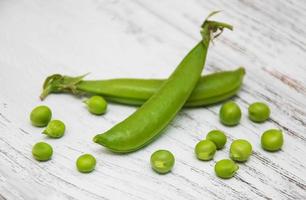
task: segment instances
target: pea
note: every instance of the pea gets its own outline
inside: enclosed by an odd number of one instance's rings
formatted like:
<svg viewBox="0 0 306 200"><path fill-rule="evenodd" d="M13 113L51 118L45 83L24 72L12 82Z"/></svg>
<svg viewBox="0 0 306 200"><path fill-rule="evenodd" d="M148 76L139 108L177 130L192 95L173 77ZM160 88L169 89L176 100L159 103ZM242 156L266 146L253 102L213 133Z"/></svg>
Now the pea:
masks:
<svg viewBox="0 0 306 200"><path fill-rule="evenodd" d="M89 112L93 113L91 114L101 115L105 113L107 108L107 102L100 96L92 96L92 97L88 99L85 101L84 101L86 104L88 108Z"/></svg>
<svg viewBox="0 0 306 200"><path fill-rule="evenodd" d="M270 114L270 108L264 103L260 102L256 102L252 104L248 107L249 119L253 121L254 122L260 123L265 121L269 118Z"/></svg>
<svg viewBox="0 0 306 200"><path fill-rule="evenodd" d="M261 144L262 148L268 151L276 151L280 150L284 142L283 137L282 131L277 129L271 129L264 132L261 137Z"/></svg>
<svg viewBox="0 0 306 200"><path fill-rule="evenodd" d="M195 148L195 153L198 159L201 160L206 160L204 161L211 160L213 158L217 148L215 144L212 141L208 140L203 140L199 142L198 142Z"/></svg>
<svg viewBox="0 0 306 200"><path fill-rule="evenodd" d="M173 155L170 151L166 150L156 150L151 156L150 160L151 166L157 173L164 174L170 172L174 165L175 161L175 159Z"/></svg>
<svg viewBox="0 0 306 200"><path fill-rule="evenodd" d="M84 154L79 157L78 158L76 162L76 166L78 170L79 171L83 173L87 173L92 172L95 168L96 165L96 161L95 157L90 154Z"/></svg>
<svg viewBox="0 0 306 200"><path fill-rule="evenodd" d="M224 179L228 179L234 176L234 175L239 168L239 166L233 161L229 159L224 159L219 161L218 161L215 165L214 169L217 176Z"/></svg>
<svg viewBox="0 0 306 200"><path fill-rule="evenodd" d="M52 146L47 143L43 142L39 142L35 144L32 149L32 154L35 159L39 161L46 161L51 159L53 152Z"/></svg>
<svg viewBox="0 0 306 200"><path fill-rule="evenodd" d="M234 140L231 145L230 150L230 156L232 160L240 162L244 162L248 160L248 159L252 153L252 146L247 140L239 139L238 140Z"/></svg>
<svg viewBox="0 0 306 200"><path fill-rule="evenodd" d="M212 141L216 146L218 150L223 148L227 141L227 139L224 133L225 132L223 132L219 130L213 130L211 131L207 134L206 139Z"/></svg>
<svg viewBox="0 0 306 200"><path fill-rule="evenodd" d="M33 125L39 127L43 127L47 125L51 119L52 115L52 113L50 109L46 106L42 105L34 108L31 112L30 116L30 120L32 124Z"/></svg>
<svg viewBox="0 0 306 200"><path fill-rule="evenodd" d="M222 106L219 113L221 123L222 123L227 126L233 126L237 125L240 121L241 117L241 111L239 107L235 102L231 101L230 101L226 103L222 105Z"/></svg>
<svg viewBox="0 0 306 200"><path fill-rule="evenodd" d="M47 135L52 138L59 138L63 136L65 131L65 125L62 121L58 120L52 120L48 125L44 131L42 133Z"/></svg>

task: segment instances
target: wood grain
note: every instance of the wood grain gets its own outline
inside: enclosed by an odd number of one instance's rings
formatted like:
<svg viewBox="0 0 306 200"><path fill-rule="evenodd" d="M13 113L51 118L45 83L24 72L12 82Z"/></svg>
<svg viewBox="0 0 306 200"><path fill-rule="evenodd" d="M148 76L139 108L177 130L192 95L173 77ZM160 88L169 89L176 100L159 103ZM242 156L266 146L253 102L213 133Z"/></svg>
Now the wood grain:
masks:
<svg viewBox="0 0 306 200"><path fill-rule="evenodd" d="M241 0L226 1L180 0L155 1L143 0L122 1L118 0L97 0L87 1L73 0L51 1L29 0L31 1L3 0L0 4L0 98L0 199L167 199L306 199L306 112L306 68L305 64L306 48L306 5L305 1ZM247 72L242 90L234 99L240 106L244 114L240 126L230 128L222 126L218 120L219 105L206 108L190 109L183 109L161 137L153 143L140 151L126 155L116 155L93 143L91 139L97 133L103 132L133 112L137 108L111 104L106 115L99 117L90 115L79 99L68 95L52 95L41 103L38 98L44 78L53 73L76 75L92 72L87 78L143 77L160 78L167 77L183 57L200 39L199 27L207 14L214 10L225 10L215 18L234 24L235 31L226 32L214 42L209 51L205 73L233 69L238 66L244 66ZM243 137L252 143L255 152L246 164L239 164L240 168L236 176L229 180L221 180L214 175L213 167L217 160L228 158L230 141ZM66 135L59 140L49 139L39 133L43 130L31 126L28 119L31 109L40 104L46 104L52 108L54 118L62 119L67 125ZM229 141L224 150L218 152L212 162L199 162L192 153L195 145L208 131L216 128L226 131ZM149 160L151 153L160 148L169 149L176 157L176 163L172 173L163 176L156 174L150 169ZM285 143L281 152L271 153L263 151L260 146L260 135L268 128L281 128L285 135ZM263 101L268 103L272 111L271 120L262 124L255 124L247 119L247 106L254 101ZM46 141L54 147L54 155L51 161L40 163L34 160L31 155L32 145L39 141ZM80 174L75 168L75 160L81 153L92 153L97 159L97 168L92 174Z"/></svg>

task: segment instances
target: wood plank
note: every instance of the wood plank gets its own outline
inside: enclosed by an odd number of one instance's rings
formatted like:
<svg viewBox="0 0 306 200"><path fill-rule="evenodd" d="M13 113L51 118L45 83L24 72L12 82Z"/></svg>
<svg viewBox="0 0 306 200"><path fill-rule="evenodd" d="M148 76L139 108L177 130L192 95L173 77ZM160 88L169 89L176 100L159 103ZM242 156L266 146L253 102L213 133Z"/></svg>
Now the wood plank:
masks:
<svg viewBox="0 0 306 200"><path fill-rule="evenodd" d="M306 130L306 71L304 59L306 54L305 41L306 26L305 1L300 1L244 0L222 1L160 1L139 0L127 1L97 0L91 1L79 1L65 0L58 2L33 1L0 1L0 82L3 86L0 91L0 199L196 199L290 199L306 199L306 138L305 134ZM39 101L38 97L42 82L46 76L55 73L77 75L92 72L87 78L144 77L164 78L168 76L182 58L194 45L200 39L199 26L211 10L225 10L215 18L232 23L235 28L234 32L225 31L210 48L205 73L216 71L232 69L238 66L244 66L247 72L242 90L234 99L240 106L244 114L240 126L229 128L220 124L218 118L219 105L207 108L183 109L161 137L153 143L140 151L126 155L115 155L90 141L95 134L106 130L132 113L137 108L114 104L110 104L107 115L99 117L90 115L81 103L80 99L67 95L52 95L43 102ZM221 180L214 175L213 168L217 160L228 157L230 143L236 138L245 138L253 144L254 152L250 160L244 164L239 164L240 169L235 177L229 180ZM42 103L51 107L55 118L62 119L67 125L66 135L58 140L48 139L39 133L43 130L30 126L28 115L32 108ZM204 137L209 130L218 128L227 132L229 140L226 148L218 152L212 162L201 162L196 159L193 152L195 144ZM163 177L150 170L149 160L151 153L160 148L172 150L176 158L176 163L172 172ZM285 135L285 143L281 152L271 153L263 151L260 146L260 134L270 128L281 128ZM252 123L247 118L247 106L254 101L263 101L268 103L272 111L271 119L263 124ZM32 145L41 140L46 141L52 145L55 153L51 161L44 163L36 162L31 155ZM75 160L81 153L92 153L97 159L97 168L92 174L80 174L75 168Z"/></svg>

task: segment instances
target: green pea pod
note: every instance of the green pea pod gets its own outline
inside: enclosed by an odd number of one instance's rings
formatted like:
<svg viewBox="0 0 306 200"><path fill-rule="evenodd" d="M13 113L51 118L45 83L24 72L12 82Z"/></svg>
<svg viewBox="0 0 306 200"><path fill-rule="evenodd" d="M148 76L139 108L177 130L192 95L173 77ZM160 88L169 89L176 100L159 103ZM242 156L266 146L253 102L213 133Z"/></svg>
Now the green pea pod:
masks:
<svg viewBox="0 0 306 200"><path fill-rule="evenodd" d="M73 94L98 95L102 96L109 101L130 105L141 105L147 101L161 86L166 81L162 79L143 79L123 78L104 80L83 80L83 76L75 77L56 75L52 75L46 79L46 83L41 98L43 99L50 93L69 92ZM241 86L245 72L244 68L240 67L232 71L225 71L213 73L205 76L202 76L184 106L187 107L192 107L205 106L218 103L234 96L239 90Z"/></svg>
<svg viewBox="0 0 306 200"><path fill-rule="evenodd" d="M133 86L138 83L139 88L139 83L137 79L124 79L118 80L122 87L124 84L127 89L126 91L118 89L115 84L109 84L109 88L105 88L103 96L110 100L128 103L132 103L138 105L143 104L139 109L126 119L103 134L100 134L94 137L94 141L116 152L125 153L137 150L152 141L170 121L174 118L176 114L184 104L190 95L199 80L201 72L205 63L208 47L211 40L220 35L224 28L232 29L231 25L214 21L207 20L203 23L201 32L203 40L196 45L187 55L168 79L164 81L156 80L146 80L146 84L150 86L139 95ZM82 78L85 76L75 77L64 77L57 74L47 78L44 85L44 90L41 98L47 97L48 93L55 92L71 91L73 93L78 93L82 90L79 85L83 83ZM201 93L194 97L195 102L191 106L201 105ZM205 97L208 103L217 102L216 95L211 95L213 96ZM236 93L237 87L232 90L228 90L223 94L230 96ZM98 84L100 89L94 88L101 92L101 82L91 82L91 84ZM118 94L127 95L123 98L117 97ZM114 83L119 79L107 81ZM89 91L91 94L96 92ZM216 13L215 11L209 17ZM105 95L106 92L110 95ZM145 96L145 98L139 98Z"/></svg>
<svg viewBox="0 0 306 200"><path fill-rule="evenodd" d="M126 153L138 150L156 138L167 125L175 116L187 100L199 79L205 63L208 47L211 40L212 39L220 34L215 35L216 32L221 31L225 28L232 29L232 26L219 22L206 20L202 26L202 34L203 40L196 45L185 57L175 70L152 97L147 101L130 116L107 131L105 133L96 135L93 140L97 143L115 152L122 153Z"/></svg>

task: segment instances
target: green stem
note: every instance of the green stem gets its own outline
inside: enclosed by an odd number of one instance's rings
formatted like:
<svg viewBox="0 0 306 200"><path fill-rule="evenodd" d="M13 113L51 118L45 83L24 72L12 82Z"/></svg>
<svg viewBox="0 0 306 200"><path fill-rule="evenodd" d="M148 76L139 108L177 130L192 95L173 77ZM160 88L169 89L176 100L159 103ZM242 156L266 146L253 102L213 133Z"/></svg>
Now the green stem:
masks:
<svg viewBox="0 0 306 200"><path fill-rule="evenodd" d="M207 20L216 14L220 12L221 11L215 11L211 13L210 13L204 22L201 27L202 28L201 33L203 40L204 45L205 45L207 48L210 42L211 41L216 38L222 33L224 28L226 29L233 30L233 26L229 24L215 21Z"/></svg>
<svg viewBox="0 0 306 200"><path fill-rule="evenodd" d="M83 75L75 77L63 76L59 74L55 74L48 77L46 79L43 85L43 90L40 96L40 99L43 100L49 95L47 94L53 93L66 92L70 92L74 94L78 94L80 93L77 89L76 85L83 80L83 79L88 73Z"/></svg>

